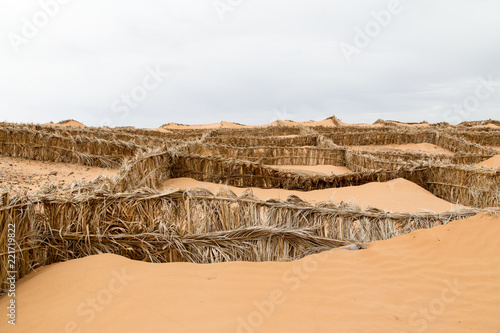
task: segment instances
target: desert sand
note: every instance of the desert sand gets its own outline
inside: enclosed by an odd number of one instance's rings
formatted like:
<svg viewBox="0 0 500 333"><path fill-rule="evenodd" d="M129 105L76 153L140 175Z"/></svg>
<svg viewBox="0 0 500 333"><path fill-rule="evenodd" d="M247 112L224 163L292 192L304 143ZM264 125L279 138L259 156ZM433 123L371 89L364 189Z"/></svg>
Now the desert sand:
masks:
<svg viewBox="0 0 500 333"><path fill-rule="evenodd" d="M353 251L338 249L307 256L295 262L233 262L213 264L174 263L156 264L134 261L112 254L96 255L38 268L16 284L17 325L13 328L6 319L0 320L0 332L233 332L246 333L269 332L481 332L500 333L500 218L481 213L475 217L369 244L367 250ZM372 207L388 212L442 212L470 208L449 203L410 181L400 178L385 182L312 191L292 191L279 189L243 188L199 181L189 178L174 178L163 183L162 189L183 189L204 188L215 194L230 190L239 196L250 192L260 200L273 199L286 200L291 194L313 204L322 202L349 203L364 209ZM77 164L43 162L0 156L0 186L12 193L34 191L48 184L64 185L117 174L118 170L89 167ZM150 131L174 133L176 129L200 129L247 128L281 126L337 126L382 127L388 124L347 124L330 118L323 121L276 121L262 126L248 126L227 122L204 125L167 124ZM349 147L358 150L413 152L453 155L451 151L428 143L418 144ZM300 173L330 175L352 172L344 167L319 165L315 166L273 165L274 168ZM500 166L500 154L476 165L497 170ZM86 126L70 119L50 126ZM10 298L1 296L0 308L6 309ZM429 126L424 124L407 124L394 122L403 126Z"/></svg>
<svg viewBox="0 0 500 333"><path fill-rule="evenodd" d="M268 165L277 169L288 171L293 171L299 173L303 173L315 175L314 174L331 176L332 175L338 175L351 173L352 171L346 167L329 165L311 165L313 166L305 165Z"/></svg>
<svg viewBox="0 0 500 333"><path fill-rule="evenodd" d="M500 155L495 155L495 156L482 162L477 164L477 166L481 167L482 166L490 168L500 168Z"/></svg>
<svg viewBox="0 0 500 333"><path fill-rule="evenodd" d="M499 126L495 124L489 123L490 124L486 124L475 126L476 127L481 127L496 128L500 128L500 126Z"/></svg>
<svg viewBox="0 0 500 333"><path fill-rule="evenodd" d="M158 132L167 133L172 133L172 131L161 127L157 128L146 128L146 130L154 131Z"/></svg>
<svg viewBox="0 0 500 333"><path fill-rule="evenodd" d="M331 127L337 127L332 119L326 119L321 121L308 120L310 121L299 122L288 120L279 120L279 125L284 126L299 126L314 127L318 126Z"/></svg>
<svg viewBox="0 0 500 333"><path fill-rule="evenodd" d="M222 122L210 124L192 125L169 123L161 126L161 128L166 129L182 130L183 129L208 129L229 128L244 128L248 126L244 125L243 125L235 123L223 121L220 121Z"/></svg>
<svg viewBox="0 0 500 333"><path fill-rule="evenodd" d="M422 123L406 123L395 121L388 120L387 122L390 123L402 126L413 127L430 127L430 124L424 122Z"/></svg>
<svg viewBox="0 0 500 333"><path fill-rule="evenodd" d="M193 125L170 123L161 126L161 128L168 129L182 130L183 129L208 129L231 128L244 128L273 127L280 126L291 127L300 126L313 127L317 126L332 127L337 127L332 119L324 119L326 120L318 121L311 120L309 121L299 122L288 120L277 120L273 122L267 124L261 125L245 125L229 122L223 121L219 123L207 124Z"/></svg>
<svg viewBox="0 0 500 333"><path fill-rule="evenodd" d="M73 120L68 120L66 121L62 121L58 123L55 123L51 122L43 124L44 125L52 126L71 127L86 127L85 125L77 121Z"/></svg>
<svg viewBox="0 0 500 333"><path fill-rule="evenodd" d="M383 183L369 183L364 185L311 191L298 191L278 189L271 189L251 188L253 195L262 200L271 199L277 199L286 200L290 195L294 195L305 201L315 203L328 201L336 203L347 202L358 205L363 209L371 207L390 212L407 212L412 213L432 211L435 212L441 212L465 208L462 206L452 204L435 196L431 193L417 185L405 179L396 179L391 181ZM171 189L175 188L188 189L202 187L215 194L222 188L226 188L226 186L208 182L202 182L189 178L177 178L167 180L163 185L163 189ZM247 189L231 186L227 187L237 195L241 195Z"/></svg>
<svg viewBox="0 0 500 333"><path fill-rule="evenodd" d="M350 148L354 150L371 151L380 151L384 152L389 151L400 151L416 153L437 154L443 154L453 156L454 153L446 149L433 144L427 143L419 143L417 144L413 143L408 144L403 144L399 145L395 144L385 145L368 145L350 146Z"/></svg>
<svg viewBox="0 0 500 333"><path fill-rule="evenodd" d="M99 176L112 176L118 173L118 169L106 169L102 168L85 166L80 164L60 163L30 160L16 157L8 157L0 155L0 188L4 188L10 191L35 191L46 185L53 183L61 185L68 185L74 182L89 181L93 180Z"/></svg>
<svg viewBox="0 0 500 333"><path fill-rule="evenodd" d="M338 249L309 256L294 262L263 262L259 263L235 262L206 265L183 263L154 264L134 261L111 254L91 256L45 267L18 282L17 295L19 318L14 332L90 332L303 332L448 332L498 332L500 324L500 219L485 214L426 230L421 230L387 240L370 243L367 250L351 251ZM6 320L0 320L0 331L8 331ZM8 299L4 297L0 301L0 308L6 308Z"/></svg>
<svg viewBox="0 0 500 333"><path fill-rule="evenodd" d="M299 137L299 135L282 135L278 136L273 136L276 138L292 138Z"/></svg>
<svg viewBox="0 0 500 333"><path fill-rule="evenodd" d="M224 122L209 124L202 124L194 125L170 123L163 125L162 128L169 129L207 129L230 128L247 128L270 127L280 126L287 127L294 127L298 126L311 127L316 127L320 126L327 127L338 127L332 118L329 118L319 121L312 120L299 122L300 121L286 120L277 120L267 124L259 125L245 125L229 122ZM387 126L382 123L346 123L337 119L337 123L341 126L371 127L377 128ZM426 123L404 123L393 121L388 121L386 122L402 126L411 127L430 127L430 124ZM494 127L498 127L498 126L491 124L481 126Z"/></svg>

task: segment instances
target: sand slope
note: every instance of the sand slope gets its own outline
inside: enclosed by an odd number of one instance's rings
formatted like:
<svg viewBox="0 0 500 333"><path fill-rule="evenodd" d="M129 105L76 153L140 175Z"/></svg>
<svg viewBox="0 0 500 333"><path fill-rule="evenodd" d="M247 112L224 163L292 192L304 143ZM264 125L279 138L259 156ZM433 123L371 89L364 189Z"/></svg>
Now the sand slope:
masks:
<svg viewBox="0 0 500 333"><path fill-rule="evenodd" d="M398 145L399 144L381 145L369 145L351 146L348 147L354 150L371 151L378 151L382 152L387 151L392 151L396 150L415 153L434 154L443 154L453 156L454 153L446 149L433 144L427 143L420 143L418 144L412 143L408 144L404 144Z"/></svg>
<svg viewBox="0 0 500 333"><path fill-rule="evenodd" d="M352 171L346 167L329 165L268 165L275 168L280 170L289 171L293 171L299 173L304 173L312 175L327 175L325 176L338 175L352 173Z"/></svg>
<svg viewBox="0 0 500 333"><path fill-rule="evenodd" d="M73 120L68 120L66 121L62 121L58 123L55 123L51 122L43 124L44 125L52 126L71 127L86 127L85 125L77 121Z"/></svg>
<svg viewBox="0 0 500 333"><path fill-rule="evenodd" d="M500 155L495 155L495 156L482 162L476 165L480 167L483 166L491 168L500 168Z"/></svg>
<svg viewBox="0 0 500 333"><path fill-rule="evenodd" d="M481 127L479 128L483 127L482 128L486 127L493 128L500 128L500 126L499 126L495 124L489 123L490 124L486 124L474 126L475 127Z"/></svg>
<svg viewBox="0 0 500 333"><path fill-rule="evenodd" d="M17 284L17 298L19 314L16 330L7 329L6 320L0 320L0 332L65 332L65 327L90 332L347 332L499 332L500 326L500 219L489 216L476 217L427 230L421 230L389 240L370 243L367 250L358 251L336 250L314 255L292 263L243 263L239 262L205 265L179 263L155 264L136 262L114 255L99 255L57 264L42 269ZM0 301L0 308L5 309L8 300L4 297Z"/></svg>
<svg viewBox="0 0 500 333"><path fill-rule="evenodd" d="M413 127L430 127L430 124L425 122L419 123L407 123L395 121L388 120L387 123L390 123L402 126Z"/></svg>
<svg viewBox="0 0 500 333"><path fill-rule="evenodd" d="M169 123L161 126L160 128L167 129L181 130L184 129L210 129L231 128L243 128L247 127L247 126L235 123L222 121L218 123L208 124L192 125Z"/></svg>
<svg viewBox="0 0 500 333"><path fill-rule="evenodd" d="M50 184L68 185L74 182L85 181L91 181L100 176L110 177L118 174L118 169L109 169L87 166L79 164L53 162L45 161L38 161L15 157L0 156L0 188L5 188L11 191L15 190L26 191L35 191L45 185Z"/></svg>
<svg viewBox="0 0 500 333"><path fill-rule="evenodd" d="M318 203L317 202L331 201L336 203L345 202L349 202L357 204L364 209L372 207L387 211L398 212L408 212L412 213L429 211L440 212L459 209L464 206L454 205L446 201L435 196L431 193L414 183L404 179L400 178L388 182L374 183L369 183L364 185L309 191L298 191L278 189L270 189L252 188L253 193L258 199L265 200L269 198L285 200L291 195L295 195L305 201ZM207 182L202 182L189 178L174 178L166 181L163 185L163 189L175 188L186 189L200 187L206 188L215 195L224 185ZM233 191L236 195L240 195L247 189L230 186L228 188Z"/></svg>

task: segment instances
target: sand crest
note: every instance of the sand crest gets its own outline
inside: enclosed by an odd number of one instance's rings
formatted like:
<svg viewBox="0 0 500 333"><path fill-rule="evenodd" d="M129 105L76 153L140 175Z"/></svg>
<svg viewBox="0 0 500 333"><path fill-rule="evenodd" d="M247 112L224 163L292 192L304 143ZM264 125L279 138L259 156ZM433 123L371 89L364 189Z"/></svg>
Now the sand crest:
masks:
<svg viewBox="0 0 500 333"><path fill-rule="evenodd" d="M170 130L165 129L165 128L160 127L158 128L146 128L146 130L154 131L157 132L168 133L172 133L172 131Z"/></svg>
<svg viewBox="0 0 500 333"><path fill-rule="evenodd" d="M277 120L267 124L261 125L244 125L236 123L223 121L219 123L207 124L193 125L170 123L161 126L161 128L168 129L180 130L201 129L211 129L230 128L234 129L245 128L256 128L263 127L261 128L272 127L295 127L299 126L314 127L318 126L329 127L337 127L331 118L319 121L310 120L310 121L299 122L288 120Z"/></svg>
<svg viewBox="0 0 500 333"><path fill-rule="evenodd" d="M189 129L189 130L194 129L211 129L230 128L235 129L249 127L247 126L235 123L223 121L222 121L218 123L209 124L191 125L183 124L169 123L161 126L161 128L166 129L180 130Z"/></svg>
<svg viewBox="0 0 500 333"><path fill-rule="evenodd" d="M413 127L430 127L430 124L425 122L419 123L407 123L395 121L388 120L387 123L389 123L402 126Z"/></svg>
<svg viewBox="0 0 500 333"><path fill-rule="evenodd" d="M67 121L62 121L58 123L55 123L51 122L43 124L44 125L51 126L70 127L86 127L85 125L77 121L73 120L65 120Z"/></svg>
<svg viewBox="0 0 500 333"><path fill-rule="evenodd" d="M408 212L413 213L430 211L437 212L441 212L460 209L465 207L459 205L455 205L437 197L421 187L405 179L400 178L391 181L378 183L370 183L359 186L353 186L310 191L298 191L279 189L271 189L251 188L254 195L261 200L272 199L278 199L285 200L291 195L295 195L305 201L315 203L329 201L336 203L346 202L358 205L364 209L371 207L377 208L385 211L398 212ZM189 178L176 178L167 180L163 185L163 189L170 189L174 188L187 189L202 187L215 194L225 185L199 181ZM237 195L240 195L247 189L231 186L227 187Z"/></svg>
<svg viewBox="0 0 500 333"><path fill-rule="evenodd" d="M376 151L385 152L397 150L402 151L415 153L438 154L443 154L453 156L454 153L446 149L433 144L427 143L417 143L419 144L412 143L407 144L403 144L375 145L368 145L350 146L349 148L354 150L371 151Z"/></svg>
<svg viewBox="0 0 500 333"><path fill-rule="evenodd" d="M500 325L500 219L482 214L469 219L369 244L368 249L359 251L336 250L306 257L298 261L286 263L270 262L257 263L235 262L206 265L182 263L155 264L133 261L112 254L98 255L56 264L41 269L18 282L16 299L19 315L15 329L9 328L6 319L0 321L0 331L39 332L119 332L288 332L497 332ZM6 309L8 300L5 296L0 301L0 308Z"/></svg>
<svg viewBox="0 0 500 333"><path fill-rule="evenodd" d="M499 126L495 124L489 123L490 124L486 124L475 126L476 127L481 127L486 128L484 127L493 128L500 128L500 126Z"/></svg>
<svg viewBox="0 0 500 333"><path fill-rule="evenodd" d="M279 120L279 125L292 127L297 126L316 127L320 126L327 127L337 127L333 120L334 119L329 118L321 121L316 121L312 120L301 122L297 122L289 120Z"/></svg>
<svg viewBox="0 0 500 333"><path fill-rule="evenodd" d="M352 171L346 167L329 165L268 165L280 170L291 171L313 175L327 175L325 176L338 175L352 173Z"/></svg>
<svg viewBox="0 0 500 333"><path fill-rule="evenodd" d="M483 167L494 168L500 168L500 155L496 155L491 158L477 164L478 167L485 166Z"/></svg>

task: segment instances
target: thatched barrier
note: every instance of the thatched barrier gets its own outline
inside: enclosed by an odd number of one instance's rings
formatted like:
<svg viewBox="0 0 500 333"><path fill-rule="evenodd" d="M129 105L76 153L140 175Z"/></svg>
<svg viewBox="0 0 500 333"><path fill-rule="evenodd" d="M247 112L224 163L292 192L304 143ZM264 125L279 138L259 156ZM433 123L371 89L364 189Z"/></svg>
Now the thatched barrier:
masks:
<svg viewBox="0 0 500 333"><path fill-rule="evenodd" d="M485 146L500 146L500 128L484 128L482 129L472 129L465 131L455 131L453 134L457 136L462 137L471 142Z"/></svg>
<svg viewBox="0 0 500 333"><path fill-rule="evenodd" d="M412 162L417 163L424 162L440 164L459 164L470 165L479 163L494 156L494 154L481 155L477 154L458 154L454 155L440 154L430 154L413 152L395 151L369 151L355 150L360 154L371 156L381 160L397 163L401 163Z"/></svg>
<svg viewBox="0 0 500 333"><path fill-rule="evenodd" d="M276 165L330 165L345 166L345 148L332 149L312 147L269 147L265 146L251 147L237 147L225 145L204 144L197 144L188 146L181 152L187 154L195 154L205 156L219 156L223 158L228 158L256 162L261 164Z"/></svg>
<svg viewBox="0 0 500 333"><path fill-rule="evenodd" d="M16 281L28 273L40 262L40 258L36 242L36 237L37 231L34 225L35 215L34 205L25 198L18 198L10 199L7 191L0 193L0 294L8 289L7 278L14 276Z"/></svg>
<svg viewBox="0 0 500 333"><path fill-rule="evenodd" d="M110 141L82 136L70 137L66 137L55 134L51 134L43 133L28 129L10 128L0 127L0 153L4 155L27 158L27 159L59 162L80 163L91 166L106 167L116 167L120 165L124 157L128 156L132 157L138 152L146 148L139 146L132 142L116 141Z"/></svg>
<svg viewBox="0 0 500 333"><path fill-rule="evenodd" d="M486 208L489 207L500 207L500 171L496 170L466 166L452 165L431 165L425 173L427 181L425 187L435 195L453 203L458 203L474 207Z"/></svg>
<svg viewBox="0 0 500 333"><path fill-rule="evenodd" d="M289 137L285 136L282 137L278 136L273 137L271 136L267 137L263 136L244 136L224 137L208 137L206 141L208 143L227 145L238 147L272 146L289 147L316 146L317 144L317 136L293 136Z"/></svg>
<svg viewBox="0 0 500 333"><path fill-rule="evenodd" d="M148 187L154 189L159 188L164 181L172 177L173 164L175 153L169 150L165 151L161 149L154 149L144 153L140 152L132 159L124 163L118 174L114 180L114 190L120 192L131 191L143 187Z"/></svg>
<svg viewBox="0 0 500 333"><path fill-rule="evenodd" d="M471 142L461 137L440 133L436 138L435 142L430 142L449 150L455 153L461 154L465 153L483 155L492 155L496 152L489 147L485 147L477 143Z"/></svg>
<svg viewBox="0 0 500 333"><path fill-rule="evenodd" d="M345 146L370 145L406 144L409 143L434 143L436 139L436 132L430 131L416 131L400 132L394 131L390 132L375 130L365 132L346 132L323 134L324 137L330 140L336 145Z"/></svg>
<svg viewBox="0 0 500 333"><path fill-rule="evenodd" d="M105 127L100 128L90 127L68 127L44 125L26 125L22 126L18 125L15 127L32 129L44 134L54 134L65 137L75 137L79 136L88 137L96 139L102 139L110 141L118 141L131 142L143 147L161 146L167 143L171 143L176 141L163 137L155 136L153 132L149 135L135 134L134 131L126 132Z"/></svg>
<svg viewBox="0 0 500 333"><path fill-rule="evenodd" d="M269 126L267 127L258 127L236 128L220 128L215 131L211 134L211 137L228 138L240 137L244 136L261 137L272 137L301 135L302 131L301 126Z"/></svg>
<svg viewBox="0 0 500 333"><path fill-rule="evenodd" d="M145 188L132 193L88 192L77 194L64 192L25 199L15 206L11 204L0 209L2 224L0 246L3 250L6 245L5 222L12 221L16 226L16 237L20 259L16 265L18 279L35 267L100 253L115 253L132 259L156 262L181 261L203 263L239 260L256 261L284 261L296 259L309 254L353 243L360 243L389 238L421 228L428 228L472 216L479 210L472 210L437 214L427 213L410 214L404 213L388 213L373 209L362 211L357 208L326 203L313 205L292 196L286 201L271 200L263 201L257 199L247 192L238 197L229 191L215 195L203 190L189 191L156 191ZM2 288L5 288L7 253L3 251L0 256Z"/></svg>
<svg viewBox="0 0 500 333"><path fill-rule="evenodd" d="M291 190L302 190L307 191L339 187L362 185L371 182L381 182L399 178L411 177L412 170L382 170L362 172L356 172L347 174L330 176L316 175L286 171L252 162L211 156L191 155L185 155L181 154L175 158L171 175L174 178L187 177L202 181L218 183L235 186L269 188L279 188Z"/></svg>

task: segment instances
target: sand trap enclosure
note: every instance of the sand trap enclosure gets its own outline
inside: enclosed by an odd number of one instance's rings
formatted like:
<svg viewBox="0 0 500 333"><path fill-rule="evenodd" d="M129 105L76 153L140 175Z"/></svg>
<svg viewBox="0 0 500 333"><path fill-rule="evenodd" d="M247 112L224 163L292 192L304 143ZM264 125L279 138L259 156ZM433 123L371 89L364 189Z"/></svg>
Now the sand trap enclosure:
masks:
<svg viewBox="0 0 500 333"><path fill-rule="evenodd" d="M2 155L42 161L76 163L92 166L120 168L117 176L66 186L55 184L51 188L28 194L3 192L0 210L0 248L1 282L5 283L7 223L15 223L20 261L18 279L34 268L52 263L99 253L114 253L138 260L157 262L181 261L206 263L237 260L260 261L286 261L345 245L390 238L417 229L428 228L454 220L467 218L482 210L496 208L500 205L500 174L497 169L482 168L476 165L499 154L492 146L500 146L497 140L500 130L490 127L471 133L460 127L427 126L415 127L382 124L376 127L344 126L275 126L252 128L216 128L152 130L49 126L3 123L0 127L0 151ZM161 190L165 180L186 177L201 181L240 187L309 191L356 186L399 179L410 181L451 204L460 204L472 208L436 213L392 213L376 209L364 209L342 203L311 203L292 196L280 200L272 199L262 201L247 191L237 195L231 191L212 193L202 189ZM454 154L446 154L405 151L370 151L351 149L350 146L419 144L433 144ZM329 175L301 172L292 167L319 166L346 167L351 173Z"/></svg>

